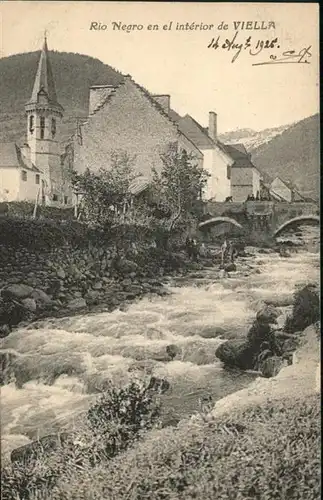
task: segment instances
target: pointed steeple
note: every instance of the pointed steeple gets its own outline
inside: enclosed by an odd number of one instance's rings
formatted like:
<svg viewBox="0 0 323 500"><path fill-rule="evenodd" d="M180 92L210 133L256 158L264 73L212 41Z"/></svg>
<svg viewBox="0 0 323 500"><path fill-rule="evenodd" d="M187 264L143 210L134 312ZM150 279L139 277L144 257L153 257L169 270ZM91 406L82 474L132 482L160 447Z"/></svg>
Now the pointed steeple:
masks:
<svg viewBox="0 0 323 500"><path fill-rule="evenodd" d="M43 47L41 53L39 61L38 66L31 97L27 104L36 104L40 102L40 100L44 103L44 99L49 104L55 107L62 109L61 105L58 103L57 98L54 81L51 65L49 57L46 34L45 34ZM41 95L44 98L40 99Z"/></svg>

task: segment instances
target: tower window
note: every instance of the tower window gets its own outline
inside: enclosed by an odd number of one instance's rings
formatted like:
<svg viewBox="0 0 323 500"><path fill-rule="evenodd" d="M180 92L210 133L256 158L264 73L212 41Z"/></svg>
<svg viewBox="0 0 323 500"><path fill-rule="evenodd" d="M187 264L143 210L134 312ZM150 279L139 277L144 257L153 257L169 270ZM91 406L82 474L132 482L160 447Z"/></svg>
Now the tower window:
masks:
<svg viewBox="0 0 323 500"><path fill-rule="evenodd" d="M23 170L21 173L21 177L22 181L27 181L27 172Z"/></svg>
<svg viewBox="0 0 323 500"><path fill-rule="evenodd" d="M56 122L55 118L52 118L51 123L51 127L52 137L54 138L56 134Z"/></svg>
<svg viewBox="0 0 323 500"><path fill-rule="evenodd" d="M64 196L64 203L67 204L68 202L68 197L66 196Z"/></svg>
<svg viewBox="0 0 323 500"><path fill-rule="evenodd" d="M58 201L58 195L57 194L53 194L53 201Z"/></svg>
<svg viewBox="0 0 323 500"><path fill-rule="evenodd" d="M43 139L44 139L45 127L45 117L40 117L40 138Z"/></svg>
<svg viewBox="0 0 323 500"><path fill-rule="evenodd" d="M34 129L34 117L32 114L29 118L29 129L30 133L33 133Z"/></svg>
<svg viewBox="0 0 323 500"><path fill-rule="evenodd" d="M35 182L36 184L40 184L40 176L41 175L37 174L35 176Z"/></svg>
<svg viewBox="0 0 323 500"><path fill-rule="evenodd" d="M228 165L227 168L227 179L229 179L230 181L231 177L231 166Z"/></svg>

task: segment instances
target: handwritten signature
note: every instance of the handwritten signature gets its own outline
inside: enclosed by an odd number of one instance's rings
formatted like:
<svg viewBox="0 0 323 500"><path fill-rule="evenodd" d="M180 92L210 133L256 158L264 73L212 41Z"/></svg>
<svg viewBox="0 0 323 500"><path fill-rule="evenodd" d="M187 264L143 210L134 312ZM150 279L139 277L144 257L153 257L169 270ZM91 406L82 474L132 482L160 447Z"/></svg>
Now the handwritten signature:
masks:
<svg viewBox="0 0 323 500"><path fill-rule="evenodd" d="M279 64L309 64L309 61L312 56L311 50L312 46L307 47L302 49L298 52L294 50L285 51L282 53L282 57L278 57L275 55L270 55L269 61L267 61L251 64L254 66L266 65Z"/></svg>
<svg viewBox="0 0 323 500"><path fill-rule="evenodd" d="M229 52L235 52L231 61L233 64L237 59L241 53L241 52L248 49L249 56L257 56L263 51L268 53L269 49L272 52L276 51L280 49L279 41L277 37L264 40L254 40L250 35L242 42L238 41L239 33L237 30L232 38L227 38L223 41L221 41L220 36L213 38L206 48L211 49L216 49L225 50ZM267 61L252 63L253 66L276 64L299 63L308 64L311 57L312 57L311 48L313 47L309 46L298 51L290 50L282 52L282 55L278 56L272 53Z"/></svg>

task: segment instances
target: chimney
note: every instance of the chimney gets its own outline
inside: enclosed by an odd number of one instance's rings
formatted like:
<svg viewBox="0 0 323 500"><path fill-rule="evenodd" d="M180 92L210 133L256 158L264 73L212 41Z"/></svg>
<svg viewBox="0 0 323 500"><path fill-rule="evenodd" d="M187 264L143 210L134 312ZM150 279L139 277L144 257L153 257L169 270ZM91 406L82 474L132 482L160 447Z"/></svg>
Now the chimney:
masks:
<svg viewBox="0 0 323 500"><path fill-rule="evenodd" d="M94 86L90 86L89 106L89 115L90 115L94 114L101 105L110 94L114 91L116 87L112 85L98 85Z"/></svg>
<svg viewBox="0 0 323 500"><path fill-rule="evenodd" d="M209 121L208 134L212 140L217 141L217 115L215 112L211 111L209 113Z"/></svg>
<svg viewBox="0 0 323 500"><path fill-rule="evenodd" d="M170 110L170 95L153 95L154 100L158 102L158 104L162 107L166 114L169 114Z"/></svg>

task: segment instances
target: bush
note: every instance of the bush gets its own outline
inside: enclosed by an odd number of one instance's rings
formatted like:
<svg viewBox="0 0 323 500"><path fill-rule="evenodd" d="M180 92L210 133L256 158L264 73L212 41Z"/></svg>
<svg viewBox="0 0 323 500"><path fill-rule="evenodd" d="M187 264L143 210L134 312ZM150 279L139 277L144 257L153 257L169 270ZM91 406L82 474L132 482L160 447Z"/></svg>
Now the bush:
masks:
<svg viewBox="0 0 323 500"><path fill-rule="evenodd" d="M159 422L160 410L159 406L156 402L151 384L147 384L138 382L133 382L124 388L118 389L112 387L98 398L97 402L89 409L87 416L87 420L89 427L100 443L104 452L105 457L110 458L126 448L135 440L139 438L143 432L149 430Z"/></svg>

